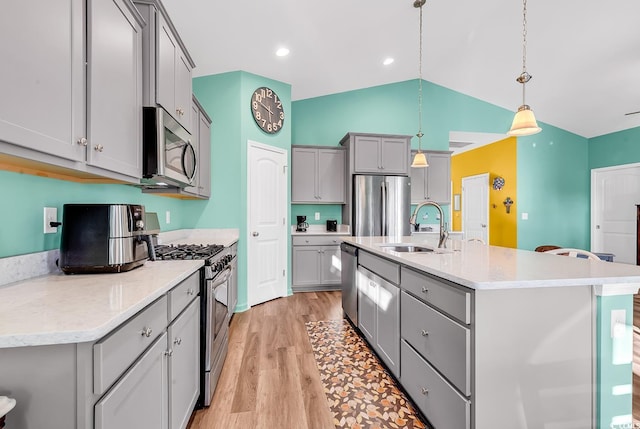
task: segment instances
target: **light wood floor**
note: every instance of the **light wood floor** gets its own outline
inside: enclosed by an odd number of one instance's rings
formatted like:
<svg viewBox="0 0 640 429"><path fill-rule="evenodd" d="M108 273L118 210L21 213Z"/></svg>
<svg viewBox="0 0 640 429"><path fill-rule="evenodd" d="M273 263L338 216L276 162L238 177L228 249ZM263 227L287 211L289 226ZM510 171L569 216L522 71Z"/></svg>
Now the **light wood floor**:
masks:
<svg viewBox="0 0 640 429"><path fill-rule="evenodd" d="M341 292L306 292L275 300L256 306L245 312L235 314L230 327L229 352L211 406L195 413L188 429L240 428L325 429L334 427L304 323L308 321L342 319Z"/></svg>

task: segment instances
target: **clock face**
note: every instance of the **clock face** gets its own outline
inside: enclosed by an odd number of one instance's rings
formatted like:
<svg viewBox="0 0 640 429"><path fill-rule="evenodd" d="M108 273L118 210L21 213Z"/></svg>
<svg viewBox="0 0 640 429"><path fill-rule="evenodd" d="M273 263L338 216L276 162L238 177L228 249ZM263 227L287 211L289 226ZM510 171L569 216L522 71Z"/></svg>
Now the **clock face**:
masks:
<svg viewBox="0 0 640 429"><path fill-rule="evenodd" d="M267 133L272 134L278 133L283 126L285 116L283 106L281 100L273 90L266 87L260 87L254 91L251 101L251 108L255 122L261 129Z"/></svg>

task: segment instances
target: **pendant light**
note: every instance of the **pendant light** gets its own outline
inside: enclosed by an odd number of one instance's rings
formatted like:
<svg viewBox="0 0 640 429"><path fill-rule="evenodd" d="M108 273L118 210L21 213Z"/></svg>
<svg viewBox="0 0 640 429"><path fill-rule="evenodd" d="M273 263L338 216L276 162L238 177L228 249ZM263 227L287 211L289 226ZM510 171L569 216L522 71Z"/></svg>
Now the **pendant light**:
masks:
<svg viewBox="0 0 640 429"><path fill-rule="evenodd" d="M426 0L415 0L413 4L414 8L419 8L420 12L419 17L419 76L418 110L419 118L419 130L417 134L419 145L418 151L415 155L411 167L414 168L424 168L429 166L425 155L421 149L421 140L424 135L422 131L422 24L423 20L422 15L422 7L426 2Z"/></svg>
<svg viewBox="0 0 640 429"><path fill-rule="evenodd" d="M541 131L541 130L536 121L534 114L529 105L525 104L525 88L526 84L532 77L526 70L526 41L527 31L526 26L527 22L526 18L527 10L527 0L523 0L523 71L516 79L516 81L522 84L522 90L523 102L514 117L511 128L507 134L513 136L524 136L536 134Z"/></svg>

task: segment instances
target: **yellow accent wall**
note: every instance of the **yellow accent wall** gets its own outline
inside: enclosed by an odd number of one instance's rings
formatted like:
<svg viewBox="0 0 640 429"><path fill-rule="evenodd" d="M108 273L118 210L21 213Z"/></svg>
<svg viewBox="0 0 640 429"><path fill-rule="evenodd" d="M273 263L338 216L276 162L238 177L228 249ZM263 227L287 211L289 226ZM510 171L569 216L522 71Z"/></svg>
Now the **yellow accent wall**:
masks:
<svg viewBox="0 0 640 429"><path fill-rule="evenodd" d="M461 194L462 178L485 173L489 174L489 244L499 246L517 248L517 155L517 138L511 137L451 157L451 174L453 194ZM462 211L452 210L452 229L458 231L462 231ZM492 184L497 175L505 179L505 186L500 190L494 190ZM514 202L510 208L510 213L507 214L503 202L509 196ZM462 201L460 206L462 210Z"/></svg>

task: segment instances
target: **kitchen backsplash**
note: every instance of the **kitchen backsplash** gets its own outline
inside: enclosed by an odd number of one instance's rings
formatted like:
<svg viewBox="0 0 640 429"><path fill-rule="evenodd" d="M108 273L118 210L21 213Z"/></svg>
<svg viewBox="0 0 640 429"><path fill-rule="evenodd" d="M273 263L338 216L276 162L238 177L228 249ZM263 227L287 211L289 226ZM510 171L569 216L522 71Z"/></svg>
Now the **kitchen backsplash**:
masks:
<svg viewBox="0 0 640 429"><path fill-rule="evenodd" d="M40 252L3 258L0 258L0 286L38 276L45 275L60 271L57 266L56 262L59 256L59 250L56 249L48 251Z"/></svg>

